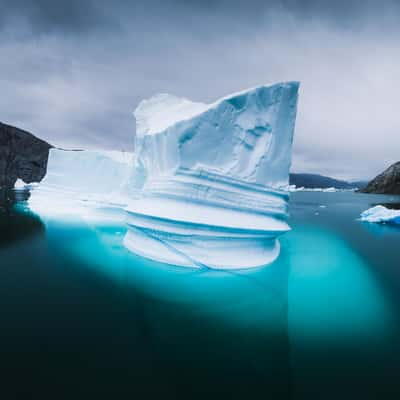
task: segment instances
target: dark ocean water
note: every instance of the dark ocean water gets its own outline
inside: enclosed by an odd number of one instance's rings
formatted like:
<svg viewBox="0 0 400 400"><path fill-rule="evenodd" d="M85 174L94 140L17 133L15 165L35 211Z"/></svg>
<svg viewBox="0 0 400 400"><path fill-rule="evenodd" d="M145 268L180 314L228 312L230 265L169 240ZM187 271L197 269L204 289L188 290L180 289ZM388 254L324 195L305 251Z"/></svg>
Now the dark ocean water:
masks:
<svg viewBox="0 0 400 400"><path fill-rule="evenodd" d="M400 198L349 193L300 192L292 194L290 223L293 230L282 238L280 258L270 266L250 271L223 272L201 271L168 266L140 258L126 251L122 244L125 228L121 223L73 221L33 215L22 201L18 205L5 204L0 210L0 391L2 399L80 398L135 399L392 399L400 397L400 227L362 223L356 219L362 211L377 203L400 203Z"/></svg>

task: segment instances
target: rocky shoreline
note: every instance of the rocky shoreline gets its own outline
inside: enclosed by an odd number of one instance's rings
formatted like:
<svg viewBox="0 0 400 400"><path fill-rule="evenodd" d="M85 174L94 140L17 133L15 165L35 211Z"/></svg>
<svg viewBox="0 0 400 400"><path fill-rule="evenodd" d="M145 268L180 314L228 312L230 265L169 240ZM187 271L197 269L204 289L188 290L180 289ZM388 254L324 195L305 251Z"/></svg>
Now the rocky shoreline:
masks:
<svg viewBox="0 0 400 400"><path fill-rule="evenodd" d="M46 174L49 151L52 146L46 142L36 137L32 134L28 132L12 126L4 124L0 122L0 189L12 189L17 179L22 179L25 183L40 182Z"/></svg>
<svg viewBox="0 0 400 400"><path fill-rule="evenodd" d="M372 180L368 184L365 188L359 191L363 193L386 194L400 194L400 161L393 164L382 173L377 176Z"/></svg>

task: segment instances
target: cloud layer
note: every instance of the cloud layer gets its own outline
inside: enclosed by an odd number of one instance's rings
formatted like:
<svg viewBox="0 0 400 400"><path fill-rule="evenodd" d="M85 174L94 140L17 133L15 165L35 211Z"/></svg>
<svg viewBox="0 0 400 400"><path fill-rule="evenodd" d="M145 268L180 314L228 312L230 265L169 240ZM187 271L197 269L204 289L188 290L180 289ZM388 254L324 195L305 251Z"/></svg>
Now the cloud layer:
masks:
<svg viewBox="0 0 400 400"><path fill-rule="evenodd" d="M376 1L277 1L268 3L260 1L148 1L134 4L122 1L44 1L0 0L0 85L2 92L0 99L0 120L25 128L55 144L72 147L132 149L134 132L133 110L139 101L158 92L167 92L206 102L238 90L264 83L286 80L300 80L302 84L294 146L293 170L325 173L340 177L368 178L400 158L400 120L397 110L397 95L400 91L400 81L397 77L400 65L398 50L400 8L394 3L386 2L384 7Z"/></svg>

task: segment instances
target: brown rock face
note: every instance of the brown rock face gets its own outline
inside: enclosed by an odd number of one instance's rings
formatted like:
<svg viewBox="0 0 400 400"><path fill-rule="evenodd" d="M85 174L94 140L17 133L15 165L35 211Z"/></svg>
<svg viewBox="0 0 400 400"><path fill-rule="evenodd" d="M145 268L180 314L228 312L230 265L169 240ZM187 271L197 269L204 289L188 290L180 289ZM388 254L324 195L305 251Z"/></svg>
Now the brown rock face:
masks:
<svg viewBox="0 0 400 400"><path fill-rule="evenodd" d="M46 142L23 130L4 124L0 122L0 188L12 188L18 178L22 179L25 183L39 182L44 177L46 173L49 150L52 146Z"/></svg>
<svg viewBox="0 0 400 400"><path fill-rule="evenodd" d="M376 177L368 183L368 185L360 191L366 193L387 194L400 194L400 161L391 166L381 174Z"/></svg>

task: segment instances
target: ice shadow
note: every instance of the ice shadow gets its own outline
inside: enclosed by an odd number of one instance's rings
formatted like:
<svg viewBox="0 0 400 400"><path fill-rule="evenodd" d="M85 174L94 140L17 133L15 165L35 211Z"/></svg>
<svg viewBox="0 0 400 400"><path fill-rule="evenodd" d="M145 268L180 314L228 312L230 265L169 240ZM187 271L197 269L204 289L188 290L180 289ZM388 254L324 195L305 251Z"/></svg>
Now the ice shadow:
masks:
<svg viewBox="0 0 400 400"><path fill-rule="evenodd" d="M44 235L45 231L44 225L40 218L27 210L25 202L29 198L30 194L29 191L4 190L0 190L0 248L30 237L38 235Z"/></svg>

